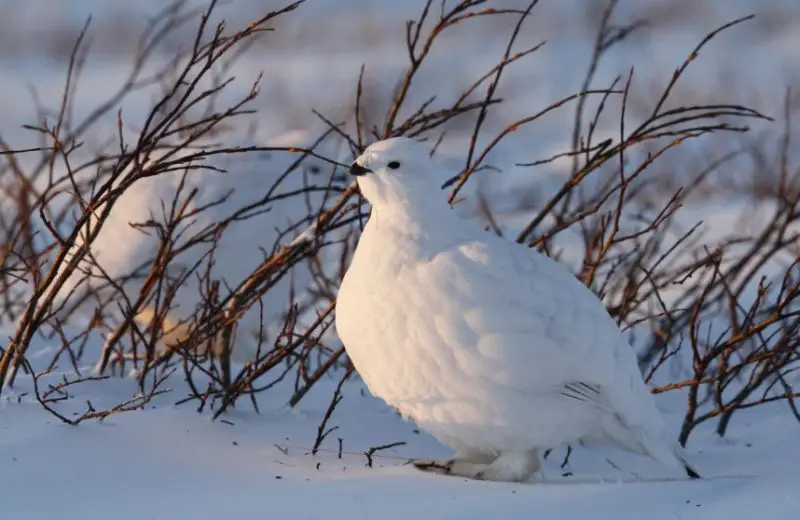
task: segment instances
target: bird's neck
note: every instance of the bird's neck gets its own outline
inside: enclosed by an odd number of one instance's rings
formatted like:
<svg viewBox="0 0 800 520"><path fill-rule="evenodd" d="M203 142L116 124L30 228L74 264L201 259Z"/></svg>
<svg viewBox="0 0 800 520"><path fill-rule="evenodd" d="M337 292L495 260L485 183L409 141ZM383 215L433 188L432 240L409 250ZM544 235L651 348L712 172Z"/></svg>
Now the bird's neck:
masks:
<svg viewBox="0 0 800 520"><path fill-rule="evenodd" d="M410 242L425 250L437 250L448 245L460 241L463 224L452 209L443 201L436 201L440 203L420 209L406 204L395 204L373 208L368 224L376 234L380 235L392 243L406 243L406 248Z"/></svg>

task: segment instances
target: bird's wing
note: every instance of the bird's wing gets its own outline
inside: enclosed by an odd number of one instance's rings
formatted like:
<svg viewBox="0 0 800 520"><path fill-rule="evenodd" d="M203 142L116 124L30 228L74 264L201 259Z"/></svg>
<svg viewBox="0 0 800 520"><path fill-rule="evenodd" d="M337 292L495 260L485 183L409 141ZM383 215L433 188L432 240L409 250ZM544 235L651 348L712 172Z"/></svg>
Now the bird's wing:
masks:
<svg viewBox="0 0 800 520"><path fill-rule="evenodd" d="M456 314L461 327L478 340L475 345L453 345L466 353L464 363L474 363L481 368L481 376L500 384L534 394L552 393L586 402L619 416L626 424L649 423L660 420L639 371L633 351L597 296L558 263L523 246L486 234L481 239L446 250L432 258L428 266L431 279L423 282L438 286L452 304L450 315Z"/></svg>

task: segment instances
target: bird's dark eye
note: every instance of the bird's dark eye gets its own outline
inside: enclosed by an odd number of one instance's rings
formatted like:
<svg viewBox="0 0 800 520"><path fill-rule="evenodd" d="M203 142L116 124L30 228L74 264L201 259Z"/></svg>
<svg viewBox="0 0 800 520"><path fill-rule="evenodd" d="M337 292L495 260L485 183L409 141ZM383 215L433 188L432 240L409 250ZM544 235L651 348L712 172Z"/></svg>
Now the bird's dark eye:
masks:
<svg viewBox="0 0 800 520"><path fill-rule="evenodd" d="M398 161L390 161L387 166L391 169L395 170L399 168L400 166L400 162Z"/></svg>
<svg viewBox="0 0 800 520"><path fill-rule="evenodd" d="M320 167L318 166L310 166L307 171L311 174L314 175L318 175L321 171Z"/></svg>

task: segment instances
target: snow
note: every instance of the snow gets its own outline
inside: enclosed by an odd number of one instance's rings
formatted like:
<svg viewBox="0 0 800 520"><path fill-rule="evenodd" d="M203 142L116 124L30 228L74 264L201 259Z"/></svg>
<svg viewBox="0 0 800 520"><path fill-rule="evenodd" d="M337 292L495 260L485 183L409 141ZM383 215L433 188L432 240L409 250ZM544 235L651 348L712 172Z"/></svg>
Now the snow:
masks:
<svg viewBox="0 0 800 520"><path fill-rule="evenodd" d="M323 381L296 410L285 410L279 402L265 403L260 415L244 406L213 423L208 412L199 415L191 404L172 406L183 389L176 379L173 392L160 397L144 410L115 415L101 422L89 421L72 428L42 411L29 395L16 399L30 389L30 381L20 376L19 387L0 401L0 481L2 517L11 520L57 518L66 520L114 517L120 520L176 518L219 519L222 515L341 519L367 516L384 519L431 518L485 518L600 519L613 518L686 519L701 518L750 519L755 513L774 518L793 518L800 507L795 462L800 456L796 427L783 404L742 412L731 438L721 440L704 431L691 441L688 452L709 480L697 481L637 481L631 471L647 474L649 463L620 452L577 449L571 460L572 477L561 477L561 452L547 460L546 479L526 484L500 484L425 474L403 464L402 456L446 456L449 451L386 408L356 381L344 386L344 398L329 423L338 426L315 457L309 454L318 425L336 381ZM83 411L87 397L95 406L112 405L134 393L135 382L126 378L81 385L73 399L59 405L62 410ZM409 444L382 453L374 456L374 467L368 468L361 452L373 446L403 441ZM344 457L337 458L338 438L343 438ZM604 461L608 456L622 471Z"/></svg>

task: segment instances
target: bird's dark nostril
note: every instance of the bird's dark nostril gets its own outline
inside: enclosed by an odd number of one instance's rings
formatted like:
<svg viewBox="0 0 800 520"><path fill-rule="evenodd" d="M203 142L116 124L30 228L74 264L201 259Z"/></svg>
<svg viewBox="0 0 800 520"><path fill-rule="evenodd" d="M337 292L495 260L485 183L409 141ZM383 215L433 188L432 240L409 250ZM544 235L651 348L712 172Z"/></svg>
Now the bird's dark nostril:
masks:
<svg viewBox="0 0 800 520"><path fill-rule="evenodd" d="M361 176L371 172L369 169L361 165L356 162L353 162L349 170L350 175Z"/></svg>

